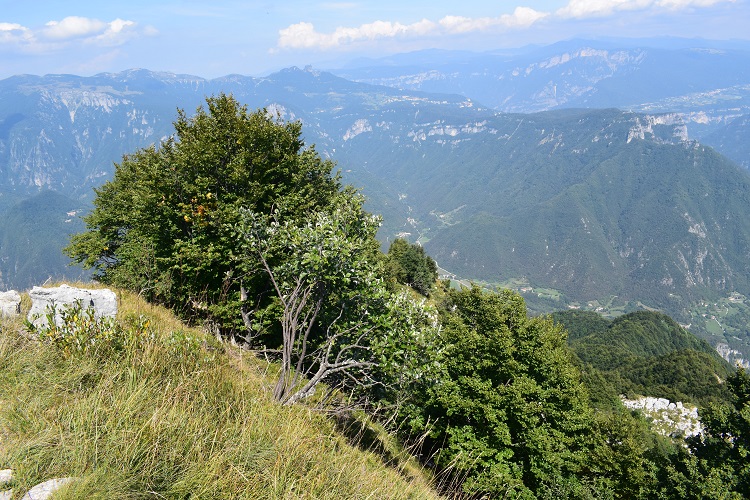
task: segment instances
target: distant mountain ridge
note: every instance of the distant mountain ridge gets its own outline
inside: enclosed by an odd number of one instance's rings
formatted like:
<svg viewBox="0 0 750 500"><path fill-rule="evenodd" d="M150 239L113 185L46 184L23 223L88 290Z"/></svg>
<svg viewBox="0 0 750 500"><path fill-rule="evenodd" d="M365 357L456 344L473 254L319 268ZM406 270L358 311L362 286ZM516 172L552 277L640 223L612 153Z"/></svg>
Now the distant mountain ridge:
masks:
<svg viewBox="0 0 750 500"><path fill-rule="evenodd" d="M190 113L203 103L205 96L222 92L233 93L254 107L269 106L284 119L304 119L311 142L325 143L331 123L321 126L316 114L325 110L335 120L337 107L343 103L377 107L381 103L398 101L404 93L394 89L346 81L331 74L291 68L261 79L236 75L209 80L194 76L136 70L82 77L70 75L18 76L0 81L0 188L23 195L46 189L54 189L86 198L91 196L91 188L101 184L112 171L112 162L120 159L122 155L147 145L160 142L172 133L172 125L178 106ZM439 106L458 107L469 100L459 96L440 96ZM427 104L427 94L409 93L405 100L416 99Z"/></svg>
<svg viewBox="0 0 750 500"><path fill-rule="evenodd" d="M411 90L459 93L498 111L527 113L565 108L616 108L649 113L678 112L693 139L704 140L744 166L750 166L750 153L742 146L748 142L737 140L734 121L750 112L750 48L747 43L689 39L664 39L571 40L541 47L527 47L481 53L431 50L359 62L330 71L347 79Z"/></svg>

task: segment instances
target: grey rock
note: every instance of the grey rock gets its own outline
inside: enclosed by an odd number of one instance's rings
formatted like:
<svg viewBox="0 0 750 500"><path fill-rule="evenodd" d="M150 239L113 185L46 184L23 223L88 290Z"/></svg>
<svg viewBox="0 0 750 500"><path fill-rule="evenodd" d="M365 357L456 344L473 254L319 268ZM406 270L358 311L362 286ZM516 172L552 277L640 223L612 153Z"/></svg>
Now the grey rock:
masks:
<svg viewBox="0 0 750 500"><path fill-rule="evenodd" d="M11 290L7 292L0 292L0 316L6 316L10 317L20 315L20 310L21 298L18 292L14 290Z"/></svg>
<svg viewBox="0 0 750 500"><path fill-rule="evenodd" d="M10 469L0 470L0 489L6 484L13 480L13 471ZM0 500L8 500L12 499L13 494L12 490L0 490Z"/></svg>
<svg viewBox="0 0 750 500"><path fill-rule="evenodd" d="M57 478L48 480L35 486L22 497L22 500L46 500L57 490L72 481L75 478L68 477L64 478Z"/></svg>
<svg viewBox="0 0 750 500"><path fill-rule="evenodd" d="M29 294L32 301L32 305L27 318L37 327L44 327L47 323L46 315L53 305L56 311L55 321L59 326L61 322L61 311L75 305L79 300L84 310L92 306L96 318L115 317L117 313L117 298L115 293L108 289L81 289L64 285L58 287L49 288L33 287Z"/></svg>
<svg viewBox="0 0 750 500"><path fill-rule="evenodd" d="M13 479L13 471L10 469L3 469L5 470L0 470L0 485L2 485L9 482Z"/></svg>

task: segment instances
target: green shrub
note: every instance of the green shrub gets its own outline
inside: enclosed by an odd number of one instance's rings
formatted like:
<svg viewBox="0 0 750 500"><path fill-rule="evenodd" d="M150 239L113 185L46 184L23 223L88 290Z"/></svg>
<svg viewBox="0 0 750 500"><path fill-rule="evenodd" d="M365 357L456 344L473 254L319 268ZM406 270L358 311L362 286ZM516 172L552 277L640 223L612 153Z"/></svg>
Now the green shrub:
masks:
<svg viewBox="0 0 750 500"><path fill-rule="evenodd" d="M67 356L91 350L95 351L120 352L128 348L141 346L146 340L153 337L153 333L150 329L150 320L144 316L134 317L129 318L125 327L114 318L110 317L96 317L93 307L83 308L81 301L77 301L72 307L61 308L55 305L49 306L45 315L46 323L40 326L35 326L30 321L26 323L27 329L38 336L41 341L56 346Z"/></svg>

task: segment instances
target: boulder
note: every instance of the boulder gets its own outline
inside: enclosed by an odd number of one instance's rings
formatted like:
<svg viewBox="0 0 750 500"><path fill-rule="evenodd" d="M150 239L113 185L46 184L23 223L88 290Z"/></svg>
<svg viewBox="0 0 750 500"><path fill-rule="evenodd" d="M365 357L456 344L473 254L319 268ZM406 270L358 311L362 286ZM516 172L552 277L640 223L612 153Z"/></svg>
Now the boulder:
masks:
<svg viewBox="0 0 750 500"><path fill-rule="evenodd" d="M11 290L7 292L0 292L0 316L16 316L20 314L20 310L21 298L18 292L14 290Z"/></svg>
<svg viewBox="0 0 750 500"><path fill-rule="evenodd" d="M27 319L37 327L44 327L47 323L47 314L54 305L55 309L55 323L61 325L61 311L74 305L79 301L84 309L93 308L95 318L110 317L115 317L117 313L117 298L115 293L108 289L81 289L64 285L58 287L47 288L39 287L33 287L29 294L32 301L32 306Z"/></svg>
<svg viewBox="0 0 750 500"><path fill-rule="evenodd" d="M57 478L48 480L35 486L22 497L22 500L46 500L51 497L54 492L55 492L75 479L70 477L63 478Z"/></svg>

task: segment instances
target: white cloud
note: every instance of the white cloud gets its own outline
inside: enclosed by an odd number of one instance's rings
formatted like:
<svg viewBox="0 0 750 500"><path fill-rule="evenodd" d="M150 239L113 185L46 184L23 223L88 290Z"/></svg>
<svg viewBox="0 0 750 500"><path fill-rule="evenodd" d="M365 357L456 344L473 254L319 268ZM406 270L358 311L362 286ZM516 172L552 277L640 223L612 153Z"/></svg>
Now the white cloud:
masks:
<svg viewBox="0 0 750 500"><path fill-rule="evenodd" d="M97 19L74 16L70 16L58 21L49 21L39 35L48 40L61 42L75 40L80 40L86 43L96 43L110 46L122 44L137 34L135 30L136 22L118 18L108 23Z"/></svg>
<svg viewBox="0 0 750 500"><path fill-rule="evenodd" d="M719 3L723 3L727 2L734 3L735 0L660 0L657 2L657 6L678 9L693 7L709 7Z"/></svg>
<svg viewBox="0 0 750 500"><path fill-rule="evenodd" d="M19 24L15 23L0 22L0 32L7 32L27 30L28 29Z"/></svg>
<svg viewBox="0 0 750 500"><path fill-rule="evenodd" d="M33 35L29 29L19 24L15 23L0 22L0 43L22 43L31 39Z"/></svg>
<svg viewBox="0 0 750 500"><path fill-rule="evenodd" d="M0 44L8 46L15 46L25 52L40 54L54 52L71 44L80 44L106 46L110 47L120 45L135 37L143 35L150 36L155 34L156 30L152 27L139 28L135 22L118 18L109 22L102 21L98 19L75 16L71 16L58 20L52 20L37 29L28 28L16 23L0 22Z"/></svg>
<svg viewBox="0 0 750 500"><path fill-rule="evenodd" d="M106 28L107 24L99 20L95 19L76 16L70 16L58 21L50 21L46 24L46 28L42 30L42 35L49 39L63 40L74 38L83 38L100 34Z"/></svg>
<svg viewBox="0 0 750 500"><path fill-rule="evenodd" d="M331 33L321 33L316 31L312 23L301 22L280 30L277 47L281 49L327 49L350 44L357 41L401 37L414 37L447 34L461 34L497 28L520 28L527 27L549 14L525 7L517 7L512 14L506 14L499 17L470 18L459 16L447 16L436 22L426 19L410 24L385 21L376 21L353 28L338 27Z"/></svg>
<svg viewBox="0 0 750 500"><path fill-rule="evenodd" d="M547 16L549 13L542 12L526 7L517 7L512 14L507 14L497 17L484 17L475 19L459 16L446 16L438 22L449 33L464 33L476 31L482 31L494 27L517 28L521 28L530 26L537 21Z"/></svg>
<svg viewBox="0 0 750 500"><path fill-rule="evenodd" d="M653 9L665 9L676 10L694 7L708 7L716 4L735 0L571 0L567 5L556 12L557 15L563 18L580 18L609 16L616 12Z"/></svg>
<svg viewBox="0 0 750 500"><path fill-rule="evenodd" d="M297 23L279 31L278 48L318 48L325 49L365 39L372 40L380 38L390 38L398 36L423 35L435 29L435 23L425 20L408 25L381 21L377 21L354 28L338 27L333 33L327 34L316 32L313 24L305 22Z"/></svg>
<svg viewBox="0 0 750 500"><path fill-rule="evenodd" d="M97 43L102 43L108 45L119 45L136 36L138 36L138 33L135 29L136 23L132 21L124 20L118 18L108 24L105 30L96 36L93 41Z"/></svg>

